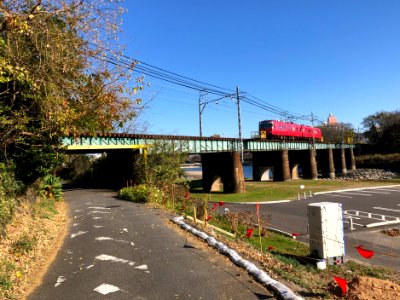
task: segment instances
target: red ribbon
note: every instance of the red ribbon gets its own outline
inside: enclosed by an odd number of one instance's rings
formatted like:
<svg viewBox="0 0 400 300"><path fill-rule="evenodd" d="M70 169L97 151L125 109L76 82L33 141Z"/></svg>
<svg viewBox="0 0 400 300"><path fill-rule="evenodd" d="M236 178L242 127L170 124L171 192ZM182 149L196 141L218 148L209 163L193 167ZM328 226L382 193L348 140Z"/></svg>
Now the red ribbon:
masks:
<svg viewBox="0 0 400 300"><path fill-rule="evenodd" d="M274 249L276 249L272 246L268 246L268 251L270 251Z"/></svg>
<svg viewBox="0 0 400 300"><path fill-rule="evenodd" d="M219 203L219 206L223 206L225 203L223 201L219 201L218 205Z"/></svg>
<svg viewBox="0 0 400 300"><path fill-rule="evenodd" d="M250 238L252 235L253 231L254 230L250 228L248 229L247 230L246 237Z"/></svg>
<svg viewBox="0 0 400 300"><path fill-rule="evenodd" d="M213 206L212 211L215 211L217 207L217 203L213 203Z"/></svg>
<svg viewBox="0 0 400 300"><path fill-rule="evenodd" d="M341 289L344 296L346 294L347 288L347 281L345 279L335 276L333 276L335 280Z"/></svg>
<svg viewBox="0 0 400 300"><path fill-rule="evenodd" d="M208 216L205 221L208 221L212 219L212 216Z"/></svg>
<svg viewBox="0 0 400 300"><path fill-rule="evenodd" d="M293 232L292 235L294 237L300 236L300 234L295 232Z"/></svg>
<svg viewBox="0 0 400 300"><path fill-rule="evenodd" d="M370 259L374 255L374 251L369 250L365 249L361 246L357 246L356 248L359 254L365 258Z"/></svg>

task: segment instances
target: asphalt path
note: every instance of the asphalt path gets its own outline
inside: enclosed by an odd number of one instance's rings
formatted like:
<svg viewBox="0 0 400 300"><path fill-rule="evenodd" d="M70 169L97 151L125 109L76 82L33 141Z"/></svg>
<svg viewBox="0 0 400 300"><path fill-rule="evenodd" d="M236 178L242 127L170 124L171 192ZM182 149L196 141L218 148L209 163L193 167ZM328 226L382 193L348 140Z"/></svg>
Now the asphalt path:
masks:
<svg viewBox="0 0 400 300"><path fill-rule="evenodd" d="M32 300L41 299L275 299L268 291L249 277L244 271L236 267L224 257L197 240L172 227L169 221L170 215L159 209L153 209L140 204L117 200L115 191L72 189L64 192L65 201L68 203L72 220L68 235L56 258L45 275L42 284L27 298Z"/></svg>
<svg viewBox="0 0 400 300"><path fill-rule="evenodd" d="M400 186L395 187L377 188L325 193L316 195L299 200L274 203L262 203L260 206L260 215L268 221L271 227L289 234L300 234L300 239L307 242L308 240L308 227L307 208L310 203L328 202L341 203L344 214L344 221L346 256L350 258L374 265L379 265L391 268L400 271L400 237L390 237L382 233L382 230L386 228L396 228L400 229ZM255 204L235 204L229 203L224 206L233 211L251 211L255 212ZM361 246L365 249L374 251L375 255L370 259L365 259L359 255L355 246ZM350 218L352 219L352 225L351 227Z"/></svg>

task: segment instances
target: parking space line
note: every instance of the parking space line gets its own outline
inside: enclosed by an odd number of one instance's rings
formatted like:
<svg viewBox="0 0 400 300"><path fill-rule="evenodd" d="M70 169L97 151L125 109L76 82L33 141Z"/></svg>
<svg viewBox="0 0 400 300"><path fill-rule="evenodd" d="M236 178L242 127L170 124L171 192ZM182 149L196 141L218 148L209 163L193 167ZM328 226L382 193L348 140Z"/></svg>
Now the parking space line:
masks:
<svg viewBox="0 0 400 300"><path fill-rule="evenodd" d="M348 198L354 198L350 196L338 195L337 193L335 194L327 194L325 195L335 197Z"/></svg>
<svg viewBox="0 0 400 300"><path fill-rule="evenodd" d="M372 208L378 210L391 211L396 212L400 212L400 210L386 208L378 207L374 207Z"/></svg>
<svg viewBox="0 0 400 300"><path fill-rule="evenodd" d="M374 191L370 189L369 190L365 190L366 192L374 194L391 194L390 192L382 191L375 191L374 189Z"/></svg>
<svg viewBox="0 0 400 300"><path fill-rule="evenodd" d="M367 196L372 196L371 194L363 193L359 192L361 193L351 192L344 192L342 193L352 195Z"/></svg>

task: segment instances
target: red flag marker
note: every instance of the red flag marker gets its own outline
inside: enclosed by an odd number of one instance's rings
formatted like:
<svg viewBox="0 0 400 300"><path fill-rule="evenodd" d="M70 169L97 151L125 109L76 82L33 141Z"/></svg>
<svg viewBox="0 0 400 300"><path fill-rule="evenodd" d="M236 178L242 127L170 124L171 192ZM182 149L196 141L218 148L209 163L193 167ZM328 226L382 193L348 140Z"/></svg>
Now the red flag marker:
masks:
<svg viewBox="0 0 400 300"><path fill-rule="evenodd" d="M292 235L293 238L297 238L295 237L300 236L300 234L295 232L293 232Z"/></svg>
<svg viewBox="0 0 400 300"><path fill-rule="evenodd" d="M341 289L344 296L346 294L347 288L347 281L345 279L335 276L333 276L335 280Z"/></svg>
<svg viewBox="0 0 400 300"><path fill-rule="evenodd" d="M253 231L254 230L250 228L247 230L246 237L250 238L252 235Z"/></svg>
<svg viewBox="0 0 400 300"><path fill-rule="evenodd" d="M205 221L208 221L212 219L212 216L208 216Z"/></svg>
<svg viewBox="0 0 400 300"><path fill-rule="evenodd" d="M221 206L225 204L223 201L219 201L219 206Z"/></svg>
<svg viewBox="0 0 400 300"><path fill-rule="evenodd" d="M276 249L272 246L268 246L268 251L270 251L274 249Z"/></svg>
<svg viewBox="0 0 400 300"><path fill-rule="evenodd" d="M213 206L212 211L215 211L217 207L217 203L213 203Z"/></svg>
<svg viewBox="0 0 400 300"><path fill-rule="evenodd" d="M358 246L354 248L358 249L357 250L359 254L365 258L370 259L374 255L374 251L369 250L365 249L361 246Z"/></svg>

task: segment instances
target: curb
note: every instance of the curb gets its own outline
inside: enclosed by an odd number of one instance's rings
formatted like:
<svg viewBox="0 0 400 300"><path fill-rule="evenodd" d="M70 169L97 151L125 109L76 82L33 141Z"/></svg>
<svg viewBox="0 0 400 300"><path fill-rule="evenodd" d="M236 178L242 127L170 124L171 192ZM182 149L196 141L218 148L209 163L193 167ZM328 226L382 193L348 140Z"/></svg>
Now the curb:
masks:
<svg viewBox="0 0 400 300"><path fill-rule="evenodd" d="M183 222L184 216L179 216L171 219L171 221L178 225L183 229L187 231L200 238L211 246L216 249L221 253L229 257L232 262L236 265L244 269L258 281L266 287L271 289L275 291L282 299L289 300L301 300L304 299L294 294L289 288L268 276L267 273L261 270L254 264L244 259L234 250L229 248L223 243L218 241L213 237L190 226Z"/></svg>

